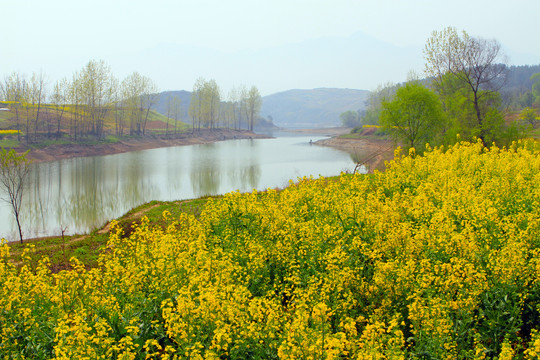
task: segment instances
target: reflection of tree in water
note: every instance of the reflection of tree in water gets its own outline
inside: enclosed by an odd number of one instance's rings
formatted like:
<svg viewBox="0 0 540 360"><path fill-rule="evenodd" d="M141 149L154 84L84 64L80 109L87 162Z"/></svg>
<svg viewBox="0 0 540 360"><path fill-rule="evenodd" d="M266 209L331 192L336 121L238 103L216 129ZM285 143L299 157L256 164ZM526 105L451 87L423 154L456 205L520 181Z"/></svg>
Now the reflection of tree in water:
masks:
<svg viewBox="0 0 540 360"><path fill-rule="evenodd" d="M216 162L212 164L207 163L205 164L200 164L192 166L192 169L190 175L194 196L198 197L206 195L212 195L217 194L219 189L220 183L220 172L219 168L214 167L218 166L218 162Z"/></svg>
<svg viewBox="0 0 540 360"><path fill-rule="evenodd" d="M278 153L284 151L281 147L266 147L267 143L254 140L239 140L232 142L225 142L208 145L184 147L182 153L169 148L168 152L136 152L96 158L78 158L48 163L32 164L34 169L26 192L21 215L23 222L23 233L25 237L59 234L62 227L68 226L68 233L85 232L102 225L105 221L119 216L144 202L156 199L184 198L235 190L248 191L259 187L260 180L266 181L266 166L279 166L280 162L271 156L265 156L274 151ZM0 206L0 235L14 239L16 225L9 208ZM361 159L363 154L355 154L354 160ZM292 153L290 161L297 161ZM180 187L180 180L185 185ZM188 183L191 179L191 187Z"/></svg>
<svg viewBox="0 0 540 360"><path fill-rule="evenodd" d="M195 197L217 194L220 186L220 159L216 156L218 151L212 151L214 144L208 144L210 145L197 147L196 151L194 151L191 160L191 168L190 175L193 191Z"/></svg>
<svg viewBox="0 0 540 360"><path fill-rule="evenodd" d="M248 139L236 143L237 148L231 156L227 159L228 167L227 173L229 181L233 186L236 189L243 191L250 191L258 187L261 175L260 160L258 148L258 142L252 139ZM249 143L249 147L245 145Z"/></svg>
<svg viewBox="0 0 540 360"><path fill-rule="evenodd" d="M159 189L143 176L147 169L137 161L126 161L126 157L118 157L115 163L111 163L112 158L105 162L100 158L81 158L71 159L69 164L62 166L62 162L37 164L33 169L30 187L26 194L23 214L25 228L33 230L25 232L30 236L38 236L42 233L60 232L61 228L67 224L71 224L68 233L81 232L87 231L102 224L105 220L115 217L140 204L145 201L145 197L153 196Z"/></svg>
<svg viewBox="0 0 540 360"><path fill-rule="evenodd" d="M228 173L230 182L235 185L236 188L242 191L250 191L257 188L259 185L259 181L261 178L261 168L259 164L252 164L250 165L240 165L230 169Z"/></svg>

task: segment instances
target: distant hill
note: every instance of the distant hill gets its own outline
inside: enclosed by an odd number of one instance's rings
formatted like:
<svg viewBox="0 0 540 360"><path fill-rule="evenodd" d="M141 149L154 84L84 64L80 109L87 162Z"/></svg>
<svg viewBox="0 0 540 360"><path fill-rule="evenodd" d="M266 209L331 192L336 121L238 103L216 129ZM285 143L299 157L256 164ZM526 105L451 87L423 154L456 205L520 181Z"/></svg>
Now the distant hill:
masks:
<svg viewBox="0 0 540 360"><path fill-rule="evenodd" d="M317 127L336 126L341 124L339 116L342 112L349 110L363 110L369 91L365 90L325 88L307 90L290 90L262 97L263 102L261 110L261 116L267 119L270 115L275 126L297 128L303 127L310 128ZM152 109L167 116L167 102L170 97L177 96L181 99L182 121L189 123L188 114L191 92L183 90L179 91L168 91L160 93L157 101Z"/></svg>
<svg viewBox="0 0 540 360"><path fill-rule="evenodd" d="M263 102L261 112L261 116L266 117L271 116L275 125L282 127L300 128L304 127L308 128L317 127L336 126L341 124L339 117L340 114L348 110L360 110L365 108L365 102L370 92L366 90L328 88L319 88L308 90L290 90L270 95L263 97Z"/></svg>
<svg viewBox="0 0 540 360"><path fill-rule="evenodd" d="M152 108L154 110L166 116L167 114L167 109L168 99L174 96L180 97L181 105L181 111L182 115L179 120L188 123L190 122L188 118L188 113L191 96L191 92L183 90L178 91L167 91L159 93L158 99L156 103Z"/></svg>
<svg viewBox="0 0 540 360"><path fill-rule="evenodd" d="M503 105L508 106L515 102L523 94L531 91L533 83L530 79L533 74L540 73L540 64L536 65L509 66L508 71L506 82L500 90L503 102Z"/></svg>

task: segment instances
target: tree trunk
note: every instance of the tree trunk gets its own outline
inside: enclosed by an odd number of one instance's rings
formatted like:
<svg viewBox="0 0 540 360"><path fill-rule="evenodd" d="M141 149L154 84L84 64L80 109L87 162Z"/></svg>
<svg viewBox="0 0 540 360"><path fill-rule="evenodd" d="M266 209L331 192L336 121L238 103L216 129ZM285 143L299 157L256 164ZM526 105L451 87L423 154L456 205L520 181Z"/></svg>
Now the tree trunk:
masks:
<svg viewBox="0 0 540 360"><path fill-rule="evenodd" d="M21 244L23 243L23 239L21 225L20 223L18 211L16 211L15 214L15 216L18 228L20 238L20 242Z"/></svg>

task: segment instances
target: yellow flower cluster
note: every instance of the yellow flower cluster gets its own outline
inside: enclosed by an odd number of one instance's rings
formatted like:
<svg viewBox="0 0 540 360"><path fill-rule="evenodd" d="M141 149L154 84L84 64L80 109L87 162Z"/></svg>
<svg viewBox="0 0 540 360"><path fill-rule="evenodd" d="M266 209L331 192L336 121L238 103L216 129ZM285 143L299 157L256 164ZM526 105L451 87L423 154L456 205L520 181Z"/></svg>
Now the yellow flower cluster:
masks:
<svg viewBox="0 0 540 360"><path fill-rule="evenodd" d="M10 135L19 133L19 131L17 130L0 130L0 136L5 135Z"/></svg>
<svg viewBox="0 0 540 360"><path fill-rule="evenodd" d="M382 128L382 126L378 125L374 125L366 124L361 126L364 128Z"/></svg>
<svg viewBox="0 0 540 360"><path fill-rule="evenodd" d="M25 260L19 268L7 262L9 251L6 244L1 248L0 275L0 354L7 358L110 359L391 359L428 358L447 359L520 358L535 359L540 355L540 156L535 143L515 143L510 149L486 148L480 143L461 143L448 148L427 149L423 156L397 154L384 173L340 176L336 179L302 179L281 191L231 193L207 203L199 220L187 214L175 219L165 212L166 228L154 226L144 219L127 238L118 227L113 233L96 269L88 269L72 258L73 270L50 274L47 258L35 265Z"/></svg>

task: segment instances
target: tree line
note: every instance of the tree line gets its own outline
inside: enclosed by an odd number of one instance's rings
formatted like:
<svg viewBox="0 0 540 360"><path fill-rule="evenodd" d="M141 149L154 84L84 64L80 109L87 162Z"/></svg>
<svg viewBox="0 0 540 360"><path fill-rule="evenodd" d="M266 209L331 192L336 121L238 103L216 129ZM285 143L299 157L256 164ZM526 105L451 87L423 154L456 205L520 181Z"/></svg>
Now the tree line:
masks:
<svg viewBox="0 0 540 360"><path fill-rule="evenodd" d="M48 88L46 78L42 72L33 74L29 79L19 73L15 72L5 77L0 84L0 99L6 103L15 115L15 125L19 133L19 141L23 132L27 143L38 142L40 135L59 138L66 133L73 141L90 136L100 139L105 135L106 122L114 121L114 133L119 136L127 134L134 135L141 135L145 133L149 112L156 99L158 88L152 79L135 72L121 81L113 74L110 67L102 60L91 60L81 70L74 73L71 78L64 78L54 83L52 88Z"/></svg>
<svg viewBox="0 0 540 360"><path fill-rule="evenodd" d="M366 110L361 114L354 111L342 113L341 118L344 124L380 125L384 131L408 147L413 147L421 153L427 142L433 145L448 145L460 140L480 139L486 146L495 143L505 145L518 138L523 137L528 129L534 128L539 119L538 109L540 105L540 74L533 74L530 79L532 88L519 96L506 97L513 102L504 104L501 91L508 78L508 68L505 56L498 41L470 36L467 32L450 27L439 31L434 31L427 41L424 49L425 67L425 78L420 80L417 74L411 74L406 84L382 86L372 93L368 101ZM526 106L520 113L517 120L508 121L505 110L520 108L521 103Z"/></svg>
<svg viewBox="0 0 540 360"><path fill-rule="evenodd" d="M44 138L60 138L65 136L75 141L91 137L101 139L110 134L118 136L145 136L152 109L159 99L158 87L151 78L134 72L122 80L118 79L103 60L92 60L69 78L65 78L55 82L50 88L43 72L32 74L29 78L17 72L13 72L0 81L0 99L14 115L12 127L18 131L18 141L24 140L27 144L39 142ZM242 86L231 90L227 99L223 98L221 90L216 81L200 78L195 82L189 106L189 113L193 132L220 127L231 129L245 128L252 131L259 116L262 100L257 88ZM167 98L165 136L177 134L179 125L182 121L182 105L179 97L174 96Z"/></svg>
<svg viewBox="0 0 540 360"><path fill-rule="evenodd" d="M231 89L226 99L222 98L222 91L214 79L206 80L203 78L198 78L194 85L188 112L191 119L193 131L202 129L200 126L214 130L217 126L238 130L245 126L247 130L252 131L259 117L260 111L262 104L262 98L256 86L247 87L243 85Z"/></svg>

